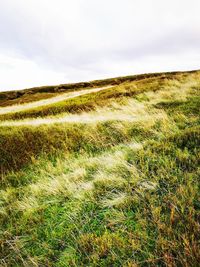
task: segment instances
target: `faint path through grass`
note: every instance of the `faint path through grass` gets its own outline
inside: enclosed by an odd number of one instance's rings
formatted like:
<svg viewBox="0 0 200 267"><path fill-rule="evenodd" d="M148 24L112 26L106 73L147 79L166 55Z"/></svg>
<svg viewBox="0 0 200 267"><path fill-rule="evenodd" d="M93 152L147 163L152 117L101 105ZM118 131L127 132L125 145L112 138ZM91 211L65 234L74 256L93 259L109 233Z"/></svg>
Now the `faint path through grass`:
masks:
<svg viewBox="0 0 200 267"><path fill-rule="evenodd" d="M0 115L9 113L23 111L29 109L36 108L38 107L56 103L61 101L73 98L90 93L98 92L102 90L108 89L114 86L107 86L105 87L97 88L77 91L68 93L64 93L60 95L50 98L29 103L20 105L14 105L0 108Z"/></svg>

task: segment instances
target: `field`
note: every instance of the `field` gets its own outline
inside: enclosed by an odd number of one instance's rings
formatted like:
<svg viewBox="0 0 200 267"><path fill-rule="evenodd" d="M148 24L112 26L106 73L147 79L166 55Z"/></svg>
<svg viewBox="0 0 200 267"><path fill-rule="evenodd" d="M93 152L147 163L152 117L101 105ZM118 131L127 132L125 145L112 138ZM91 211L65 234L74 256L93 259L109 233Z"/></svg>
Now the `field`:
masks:
<svg viewBox="0 0 200 267"><path fill-rule="evenodd" d="M109 266L135 267L140 266L199 266L200 258L200 107L200 71L147 74L123 77L92 82L35 88L18 91L0 93L0 173L1 177L0 192L0 267L24 267Z"/></svg>

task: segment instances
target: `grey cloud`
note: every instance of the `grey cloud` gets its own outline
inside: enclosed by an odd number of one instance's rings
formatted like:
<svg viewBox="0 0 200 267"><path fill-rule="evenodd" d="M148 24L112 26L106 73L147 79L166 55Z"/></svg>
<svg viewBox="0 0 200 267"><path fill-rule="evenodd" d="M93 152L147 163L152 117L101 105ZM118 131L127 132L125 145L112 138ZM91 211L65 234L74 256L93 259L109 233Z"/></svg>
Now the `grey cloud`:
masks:
<svg viewBox="0 0 200 267"><path fill-rule="evenodd" d="M8 0L1 0L0 5L0 53L15 54L15 53L21 57L36 63L42 68L50 69L59 72L64 72L68 70L76 76L76 70L87 78L91 73L104 75L109 72L113 73L112 69L116 65L129 66L137 63L141 61L144 65L149 57L163 58L178 55L193 54L200 55L200 20L198 12L200 5L199 0L171 0L164 2L157 0L143 1L145 0L112 0L108 1L102 0L87 0L89 1L77 0L72 1L66 0L49 1L29 0L31 1L19 0L14 1Z"/></svg>

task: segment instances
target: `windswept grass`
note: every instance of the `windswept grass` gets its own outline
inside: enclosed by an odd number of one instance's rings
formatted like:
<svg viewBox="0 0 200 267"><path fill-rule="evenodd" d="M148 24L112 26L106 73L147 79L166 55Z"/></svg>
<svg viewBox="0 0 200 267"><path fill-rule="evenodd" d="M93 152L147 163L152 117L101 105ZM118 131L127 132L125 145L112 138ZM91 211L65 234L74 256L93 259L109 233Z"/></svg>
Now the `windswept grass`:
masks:
<svg viewBox="0 0 200 267"><path fill-rule="evenodd" d="M119 77L102 80L97 80L88 82L84 82L68 84L64 84L53 86L44 86L20 90L5 92L0 92L0 106L6 106L20 104L27 103L44 99L54 96L62 92L69 92L86 88L110 86L111 85L118 85L127 82L135 81L155 77L159 77L159 76L168 78L169 77L175 77L179 75L184 75L188 76L188 72L170 72L166 73L155 73L135 75L131 76ZM190 73L195 73L198 71L191 71Z"/></svg>
<svg viewBox="0 0 200 267"><path fill-rule="evenodd" d="M147 92L156 92L166 87L166 91L168 90L170 81L174 88L177 84L177 89L179 89L187 77L187 75L179 74L174 82L174 74L168 78L162 75L159 77L151 77L149 78L127 83L94 93L90 93L85 95L82 95L55 103L51 103L51 99L49 102L50 104L45 104L45 105L32 108L27 105L27 109L10 113L4 114L0 114L0 120L8 120L12 119L16 120L20 119L37 117L41 117L59 114L64 112L75 113L79 113L83 111L89 111L93 110L97 107L103 107L113 103L113 102L120 101L125 97L137 97L139 94ZM176 84L174 86L173 82ZM178 81L182 81L182 83Z"/></svg>
<svg viewBox="0 0 200 267"><path fill-rule="evenodd" d="M147 134L152 135L154 134L153 130L148 130L148 125L153 126L156 122L156 121L164 118L151 118L146 127L142 127L150 117L146 118L143 122L143 118L136 123L134 122L124 121L119 118L118 122L112 121L107 121L88 124L81 123L75 124L64 124L46 125L38 127L23 126L12 129L11 127L2 127L0 134L0 153L1 173L7 170L18 169L32 160L41 154L58 155L62 152L71 152L73 151L78 153L82 149L87 151L94 152L101 151L102 149L110 147L119 143L129 141L132 137L139 138L141 134Z"/></svg>
<svg viewBox="0 0 200 267"><path fill-rule="evenodd" d="M27 120L4 122L9 123L22 122L21 126L0 126L0 157L1 169L0 200L0 266L6 267L19 266L50 266L54 267L77 266L121 266L125 267L140 266L199 266L200 256L200 179L200 148L199 89L200 81L198 72L172 79L152 78L148 81L137 81L137 93L132 92L133 82L116 88L116 93L105 91L112 97L102 97L108 102L101 106L101 102L95 103L94 110L86 113L94 119L89 123L83 123L82 117L86 112L66 116L77 116L81 120L71 123L49 123L38 125L22 125ZM119 120L126 114L132 115L137 120ZM98 96L91 94L87 100L92 102ZM104 121L97 121L99 114L103 114ZM118 97L117 90L123 89L123 94ZM57 115L48 119L59 119L61 115ZM111 120L111 114L119 114ZM37 116L29 121L38 120Z"/></svg>

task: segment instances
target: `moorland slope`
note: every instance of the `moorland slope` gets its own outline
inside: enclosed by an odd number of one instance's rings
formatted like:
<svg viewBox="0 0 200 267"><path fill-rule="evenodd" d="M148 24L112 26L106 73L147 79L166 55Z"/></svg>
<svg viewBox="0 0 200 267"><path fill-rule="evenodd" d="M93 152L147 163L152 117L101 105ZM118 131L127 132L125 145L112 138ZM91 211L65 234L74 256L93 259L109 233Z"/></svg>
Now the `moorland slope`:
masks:
<svg viewBox="0 0 200 267"><path fill-rule="evenodd" d="M0 231L0 266L8 267L17 266L50 266L54 267L77 266L199 266L200 256L200 168L200 71L147 74L123 77L92 82L35 88L18 91L0 93Z"/></svg>

